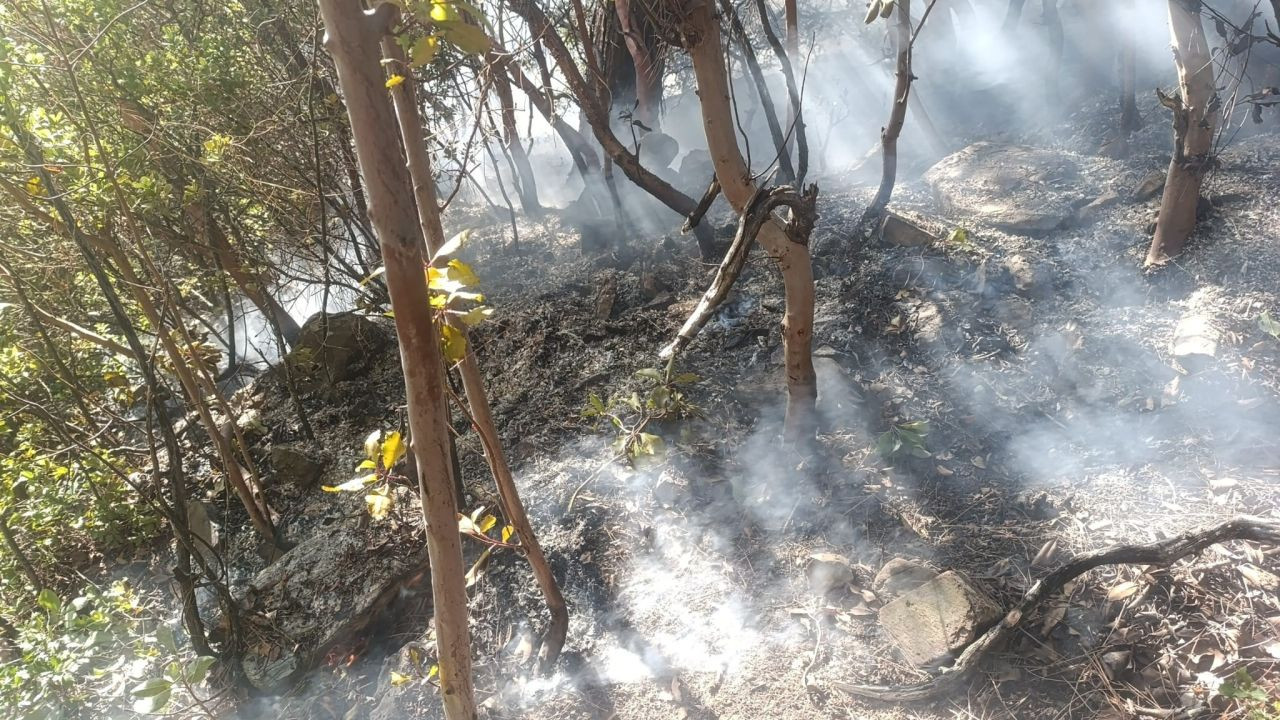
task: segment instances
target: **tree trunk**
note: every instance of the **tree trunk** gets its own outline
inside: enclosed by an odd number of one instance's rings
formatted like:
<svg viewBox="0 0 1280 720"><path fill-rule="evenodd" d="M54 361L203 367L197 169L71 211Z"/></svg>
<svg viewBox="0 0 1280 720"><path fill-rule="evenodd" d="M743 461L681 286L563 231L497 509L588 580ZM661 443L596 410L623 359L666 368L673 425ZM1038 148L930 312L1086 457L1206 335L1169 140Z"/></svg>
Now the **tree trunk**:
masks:
<svg viewBox="0 0 1280 720"><path fill-rule="evenodd" d="M447 316L450 324L466 340L466 354L458 366L474 427L481 437L483 450L498 488L504 517L513 526L545 599L551 619L541 650L543 670L549 669L558 657L567 634L568 616L566 604L551 569L537 540L520 497L496 429L483 380L466 325L454 316ZM417 206L420 231L430 253L434 254L446 242L436 202L436 190L417 105L415 88L412 81L405 81L391 90ZM382 39L383 54L406 72L404 51L392 36ZM500 67L493 70L496 78L503 72Z"/></svg>
<svg viewBox="0 0 1280 720"><path fill-rule="evenodd" d="M897 52L896 81L890 117L887 125L882 131L882 179L876 196L867 211L868 215L878 215L888 206L896 181L897 159L897 143L905 121L912 82L912 26L910 16L910 0L898 0L896 4L897 16L897 34L896 38Z"/></svg>
<svg viewBox="0 0 1280 720"><path fill-rule="evenodd" d="M759 237L762 246L774 260L783 278L786 304L783 325L784 358L788 399L784 433L789 441L811 440L816 428L814 404L817 392L811 350L814 303L814 284L807 238L791 239L778 219L774 215L762 226ZM746 209L756 190L737 143L730 104L728 84L718 23L707 3L690 10L684 28L693 43L689 50L695 71L705 133L718 180L726 200L740 213Z"/></svg>
<svg viewBox="0 0 1280 720"><path fill-rule="evenodd" d="M799 62L798 5L797 0L784 0L785 44L787 55L793 67ZM789 158L794 141L794 130L789 129L795 127L797 119L796 109L793 105L788 105L787 121L788 133L785 152Z"/></svg>
<svg viewBox="0 0 1280 720"><path fill-rule="evenodd" d="M662 63L652 50L652 32L646 32L647 23L632 12L631 0L614 0L621 32L635 70L635 91L637 103L633 118L652 130L657 130L659 126L662 95Z"/></svg>
<svg viewBox="0 0 1280 720"><path fill-rule="evenodd" d="M499 101L503 130L503 141L517 172L515 180L522 208L526 215L535 216L541 215L543 209L538 198L536 179L519 135L511 86L507 76L497 64L495 55L491 52L486 60Z"/></svg>
<svg viewBox="0 0 1280 720"><path fill-rule="evenodd" d="M532 0L507 0L508 6L525 20L534 35L543 39L585 114L594 134L604 151L633 182L679 215L688 216L697 207L697 202L641 166L637 156L629 151L612 132L607 111L596 93L590 88L575 64L571 54L542 9ZM716 255L713 233L706 224L700 224L694 231L703 257L709 259Z"/></svg>
<svg viewBox="0 0 1280 720"><path fill-rule="evenodd" d="M465 578L449 454L443 372L438 328L431 309L423 269L422 238L411 188L411 180L400 153L397 124L391 108L380 64L379 41L388 29L389 5L374 13L364 13L356 0L320 0L320 8L326 28L325 48L332 54L346 101L358 158L369 199L370 213L381 247L400 346L421 503L427 528L427 543L432 579L441 697L448 720L474 720L477 716L472 678Z"/></svg>
<svg viewBox="0 0 1280 720"><path fill-rule="evenodd" d="M1120 139L1126 141L1129 134L1141 129L1143 123L1138 110L1136 99L1136 54L1134 33L1133 29L1122 25L1119 29L1122 35L1121 40L1120 70L1121 76L1120 117Z"/></svg>
<svg viewBox="0 0 1280 720"><path fill-rule="evenodd" d="M1218 118L1214 71L1209 45L1200 18L1201 0L1168 0L1169 19L1175 62L1179 80L1179 92L1171 97L1162 97L1162 101L1173 113L1174 148L1164 189L1155 233L1145 261L1146 266L1160 265L1179 254L1195 226L1197 207L1203 178L1214 162L1213 145Z"/></svg>

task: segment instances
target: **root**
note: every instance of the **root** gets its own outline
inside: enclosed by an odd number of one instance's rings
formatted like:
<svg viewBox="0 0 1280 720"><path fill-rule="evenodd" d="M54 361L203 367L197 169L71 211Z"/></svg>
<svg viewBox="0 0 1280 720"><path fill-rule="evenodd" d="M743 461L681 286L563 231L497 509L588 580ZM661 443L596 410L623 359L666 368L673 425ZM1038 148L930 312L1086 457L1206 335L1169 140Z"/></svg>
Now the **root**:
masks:
<svg viewBox="0 0 1280 720"><path fill-rule="evenodd" d="M986 653L1010 638L1043 602L1056 593L1068 582L1088 571L1105 565L1130 564L1166 566L1217 543L1233 540L1246 540L1280 546L1280 523L1255 517L1240 517L1200 530L1189 531L1171 538L1153 543L1121 545L1084 554L1073 559L1032 586L1019 604L1006 615L1000 623L990 629L963 651L954 664L932 679L918 683L898 686L865 685L836 682L832 686L849 694L884 702L917 702L933 700L953 690L972 674Z"/></svg>

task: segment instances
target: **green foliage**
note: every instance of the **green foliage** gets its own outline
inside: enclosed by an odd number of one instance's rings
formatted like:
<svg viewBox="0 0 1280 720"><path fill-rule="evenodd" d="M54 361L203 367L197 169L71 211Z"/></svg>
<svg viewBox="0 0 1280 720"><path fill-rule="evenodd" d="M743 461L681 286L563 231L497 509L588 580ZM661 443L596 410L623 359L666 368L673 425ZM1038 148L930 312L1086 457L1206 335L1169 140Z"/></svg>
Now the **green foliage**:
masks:
<svg viewBox="0 0 1280 720"><path fill-rule="evenodd" d="M670 368L665 371L654 368L645 368L635 373L634 382L613 395L606 401L593 392L588 399L588 405L582 412L583 417L594 421L597 427L601 421L607 421L616 432L614 451L634 465L663 458L667 444L661 436L646 431L651 424L700 416L701 410L686 398L686 390L702 380L694 373L673 373Z"/></svg>
<svg viewBox="0 0 1280 720"><path fill-rule="evenodd" d="M1261 330L1276 339L1280 341L1280 321L1275 320L1268 311L1264 311L1259 318L1258 323Z"/></svg>
<svg viewBox="0 0 1280 720"><path fill-rule="evenodd" d="M119 581L103 592L91 586L81 595L64 603L53 590L46 589L37 594L35 611L20 616L26 619L15 626L18 657L0 666L0 706L11 709L14 718L25 720L82 717L87 710L94 717L118 716L127 708L146 713L162 711L175 694L190 695L204 682L215 659L208 657L182 657L171 628L146 617L145 610L133 588ZM163 665L161 677L146 678Z"/></svg>
<svg viewBox="0 0 1280 720"><path fill-rule="evenodd" d="M887 460L904 454L919 458L926 458L932 456L926 447L925 439L929 432L928 421L918 420L894 424L877 438L876 451Z"/></svg>
<svg viewBox="0 0 1280 720"><path fill-rule="evenodd" d="M1248 720L1280 720L1280 700L1259 686L1246 668L1242 667L1237 669L1233 676L1220 686L1219 692L1222 696L1236 701L1247 713Z"/></svg>

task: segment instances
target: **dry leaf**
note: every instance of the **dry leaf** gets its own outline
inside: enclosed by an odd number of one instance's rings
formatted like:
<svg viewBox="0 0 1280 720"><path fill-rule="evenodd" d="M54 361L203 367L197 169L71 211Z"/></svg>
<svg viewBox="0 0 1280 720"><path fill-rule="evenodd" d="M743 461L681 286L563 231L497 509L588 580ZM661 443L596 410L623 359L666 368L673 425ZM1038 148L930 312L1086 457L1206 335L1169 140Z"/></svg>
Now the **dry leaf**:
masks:
<svg viewBox="0 0 1280 720"><path fill-rule="evenodd" d="M1272 591L1280 590L1280 577L1268 571L1250 564L1245 564L1238 567L1242 576L1252 584L1260 588Z"/></svg>
<svg viewBox="0 0 1280 720"><path fill-rule="evenodd" d="M1057 539L1049 539L1040 549L1032 561L1032 566L1044 567L1051 563L1057 553Z"/></svg>
<svg viewBox="0 0 1280 720"><path fill-rule="evenodd" d="M1067 608L1065 604L1056 604L1045 612L1041 630L1041 635L1048 635L1051 630L1065 618Z"/></svg>
<svg viewBox="0 0 1280 720"><path fill-rule="evenodd" d="M1141 587L1139 583L1131 581L1125 581L1114 586L1108 591L1107 598L1108 601L1117 601L1125 599L1135 594Z"/></svg>

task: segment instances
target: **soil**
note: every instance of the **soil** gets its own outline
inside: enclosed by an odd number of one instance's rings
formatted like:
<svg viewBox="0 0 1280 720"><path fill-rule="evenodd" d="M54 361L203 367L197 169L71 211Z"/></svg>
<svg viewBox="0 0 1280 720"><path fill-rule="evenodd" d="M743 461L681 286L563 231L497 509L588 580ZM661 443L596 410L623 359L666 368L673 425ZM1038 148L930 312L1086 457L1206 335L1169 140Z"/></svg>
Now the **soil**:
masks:
<svg viewBox="0 0 1280 720"><path fill-rule="evenodd" d="M686 392L700 416L654 426L668 446L664 456L632 469L611 448L615 433L582 417L590 395L623 396L643 386L635 371L658 366L657 350L672 338L714 271L692 256L692 238L624 237L613 253L584 252L578 229L557 211L523 224L516 243L505 220L451 212L455 228L476 228L464 256L479 271L494 314L473 337L524 498L571 608L564 655L548 678L531 669L545 614L529 568L513 553L496 552L470 594L479 699L493 718L1122 718L1144 709L1198 707L1216 684L1243 666L1263 685L1276 682L1280 603L1265 574L1280 572L1277 548L1224 545L1168 569L1111 567L1082 576L1014 645L991 656L966 691L931 704L893 708L859 701L831 688L831 681L896 683L926 677L903 661L877 624L872 577L895 556L965 573L1005 608L1014 604L1035 579L1074 553L1120 543L1149 541L1239 513L1280 517L1280 341L1258 323L1263 311L1280 318L1280 141L1273 129L1232 142L1207 186L1212 205L1183 257L1158 273L1139 270L1158 202L1128 199L1146 174L1167 162L1167 128L1155 120L1135 137L1128 160L1098 158L1081 138L1099 136L1090 124L1109 112L1100 103L1064 120L1052 135L1002 138L1060 152L1080 168L1057 198L1077 209L1112 191L1115 200L1036 238L999 230L982 217L943 210L916 168L895 192L893 207L951 238L921 248L882 244L862 229L859 217L874 191L855 177L825 179L812 246L818 280L816 337L823 430L813 451L802 455L777 441L781 416L780 279L764 257L754 258L725 305L676 365L701 377ZM441 710L430 679L429 594L421 580L355 644L334 652L290 694L248 702L243 714L295 718L435 718ZM397 353L388 347L363 376L318 389L303 398L321 448L334 460L321 483L343 481L360 460L365 435L403 422L403 390ZM327 530L326 518L360 515L361 496L274 485L268 495L293 542ZM276 377L245 390L269 430L258 448L300 439L296 414ZM1186 315L1204 316L1220 334L1218 355L1202 367L1184 367L1170 352L1173 328ZM457 423L469 510L497 505L476 440ZM820 596L810 587L806 567L814 553L836 553L852 562L855 579ZM927 421L921 457L876 452L877 442L898 424ZM240 581L262 567L243 528L229 544ZM407 484L388 526L415 528L421 522ZM1219 698L1209 701L1209 715L1244 717Z"/></svg>

